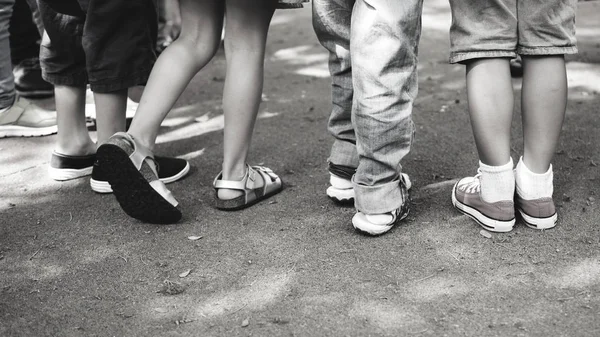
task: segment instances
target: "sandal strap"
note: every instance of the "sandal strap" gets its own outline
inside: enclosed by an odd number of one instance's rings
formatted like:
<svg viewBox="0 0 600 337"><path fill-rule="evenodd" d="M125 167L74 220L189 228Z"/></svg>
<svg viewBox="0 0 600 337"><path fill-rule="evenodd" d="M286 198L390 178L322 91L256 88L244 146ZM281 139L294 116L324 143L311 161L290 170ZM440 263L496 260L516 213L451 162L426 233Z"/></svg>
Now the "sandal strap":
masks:
<svg viewBox="0 0 600 337"><path fill-rule="evenodd" d="M134 150L130 157L132 162L139 171L145 161L158 178L158 165L151 150L144 146L140 144L130 134L122 132L124 133L119 133L123 138L129 142Z"/></svg>
<svg viewBox="0 0 600 337"><path fill-rule="evenodd" d="M225 188L226 189L240 190L244 191L248 189L251 190L254 188L254 182L256 178L256 171L252 169L248 164L247 169L245 174L243 178L239 181L227 180L219 179L223 176L221 171L215 179L213 185L215 189Z"/></svg>
<svg viewBox="0 0 600 337"><path fill-rule="evenodd" d="M253 170L254 169L260 173L265 181L265 187L267 184L266 178L268 178L273 182L274 182L279 178L270 168L262 166L252 166Z"/></svg>

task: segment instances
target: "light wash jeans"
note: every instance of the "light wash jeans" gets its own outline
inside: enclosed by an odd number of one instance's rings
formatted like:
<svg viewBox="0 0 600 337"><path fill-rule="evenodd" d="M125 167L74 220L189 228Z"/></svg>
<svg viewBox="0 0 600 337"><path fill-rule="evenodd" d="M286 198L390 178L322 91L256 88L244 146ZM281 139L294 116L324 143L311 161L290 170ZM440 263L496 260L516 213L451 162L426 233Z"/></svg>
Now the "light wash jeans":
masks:
<svg viewBox="0 0 600 337"><path fill-rule="evenodd" d="M5 108L12 104L15 98L15 94L14 79L12 71L11 55L10 51L9 34L9 25L12 13L12 9L14 4L14 0L0 0L0 109Z"/></svg>
<svg viewBox="0 0 600 337"><path fill-rule="evenodd" d="M414 130L411 114L418 87L417 75L418 49L421 27L422 0L313 0L313 26L321 43L330 53L330 70L332 78L332 97L333 107L328 128L335 139L329 161L334 164L356 167L357 171L353 178L356 210L368 214L378 214L393 211L405 203L399 182L399 177L402 170L401 161L411 148Z"/></svg>

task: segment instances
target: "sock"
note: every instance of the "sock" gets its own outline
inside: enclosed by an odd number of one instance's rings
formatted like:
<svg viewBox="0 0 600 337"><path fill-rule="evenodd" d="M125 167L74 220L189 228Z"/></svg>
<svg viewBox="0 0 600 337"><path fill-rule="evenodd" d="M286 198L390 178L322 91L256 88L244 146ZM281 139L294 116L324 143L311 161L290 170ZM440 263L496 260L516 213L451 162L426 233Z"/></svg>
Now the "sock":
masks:
<svg viewBox="0 0 600 337"><path fill-rule="evenodd" d="M515 186L515 182L512 157L507 164L500 166L490 166L485 164L480 161L479 164L480 179L481 185L481 196L484 201L491 203L501 201L513 201Z"/></svg>
<svg viewBox="0 0 600 337"><path fill-rule="evenodd" d="M532 172L525 165L521 157L515 170L517 192L523 199L530 200L542 198L551 198L553 193L553 170L551 164L547 172L540 174Z"/></svg>

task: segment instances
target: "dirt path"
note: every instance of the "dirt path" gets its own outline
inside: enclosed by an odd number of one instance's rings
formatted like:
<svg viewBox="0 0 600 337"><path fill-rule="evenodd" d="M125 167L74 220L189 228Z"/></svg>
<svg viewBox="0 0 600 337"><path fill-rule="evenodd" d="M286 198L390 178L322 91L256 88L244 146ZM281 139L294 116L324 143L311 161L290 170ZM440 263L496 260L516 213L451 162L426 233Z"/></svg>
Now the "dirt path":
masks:
<svg viewBox="0 0 600 337"><path fill-rule="evenodd" d="M170 186L183 208L184 220L175 226L151 226L132 220L121 211L113 197L94 194L85 179L59 184L48 179L46 172L54 137L35 139L2 139L0 148L0 336L444 336L600 336L600 248L598 196L600 155L597 112L600 101L600 28L597 23L600 2L582 2L578 27L581 53L569 62L570 97L567 120L555 163L560 222L556 229L539 233L520 224L509 234L482 237L478 226L451 208L450 191L454 179L472 173L477 161L468 119L462 66L447 65L449 13L446 1L427 0L424 13L420 73L420 91L414 118L418 128L415 146L403 165L415 184L411 216L400 226L379 239L356 234L349 222L355 210L331 204L323 192L327 185L326 160L332 139L325 133L330 101L325 54L312 33L309 9L277 12L269 44L264 102L254 138L251 162L267 164L280 174L288 187L281 195L242 212L224 213L212 208L212 178L220 171L222 118L220 104L224 65L223 54L195 79L165 123L158 153L188 157L195 168L188 178ZM521 152L520 123L514 122L514 158Z"/></svg>

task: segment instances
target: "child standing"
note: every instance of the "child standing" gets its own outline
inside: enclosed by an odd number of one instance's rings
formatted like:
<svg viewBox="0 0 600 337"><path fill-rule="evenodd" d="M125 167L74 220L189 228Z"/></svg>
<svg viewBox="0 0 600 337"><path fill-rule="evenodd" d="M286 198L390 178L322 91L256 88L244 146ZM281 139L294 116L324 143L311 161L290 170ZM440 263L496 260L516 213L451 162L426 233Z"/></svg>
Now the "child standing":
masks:
<svg viewBox="0 0 600 337"><path fill-rule="evenodd" d="M37 0L46 32L43 38L40 54L43 79L55 85L55 98L58 115L58 140L50 162L49 175L56 180L68 180L92 174L90 182L93 190L100 193L110 193L111 189L102 172L95 164L97 146L103 143L115 132L124 131L126 127L125 114L128 88L146 82L155 59L154 50L156 35L156 13L152 0L136 1L105 0ZM159 158L160 166L159 177L167 182L178 180L189 171L189 164L184 160L172 158ZM97 113L97 144L92 141L87 130L85 112L86 86L88 82L94 94Z"/></svg>
<svg viewBox="0 0 600 337"><path fill-rule="evenodd" d="M111 137L107 144L100 147L98 153L100 165L108 174L108 179L122 208L131 216L146 222L161 223L177 222L181 217L177 201L161 182L157 180L155 160L152 154L160 125L190 81L214 56L219 47L225 16L225 48L227 68L223 97L224 123L224 155L221 172L214 180L216 208L230 210L244 208L280 191L282 187L281 179L268 168L248 165L246 161L253 129L261 98L266 39L269 25L278 1L274 0L249 1L245 0L207 1L181 0L182 28L180 36L162 53L153 69L128 133L118 133ZM287 0L282 2L294 4L304 2L300 0Z"/></svg>
<svg viewBox="0 0 600 337"><path fill-rule="evenodd" d="M466 69L467 91L471 123L480 160L478 174L473 177L463 178L453 187L452 200L456 208L474 219L488 231L505 232L512 230L515 222L515 206L528 227L546 229L556 226L557 216L553 199L553 172L551 162L556 149L566 110L567 94L567 85L564 55L576 53L575 26L576 0L557 1L492 0L470 1L450 0L453 22L450 33L451 45L450 63L465 63ZM521 55L523 66L523 80L521 99L524 146L523 154L514 170L510 150L510 131L514 104L509 61L517 55Z"/></svg>

